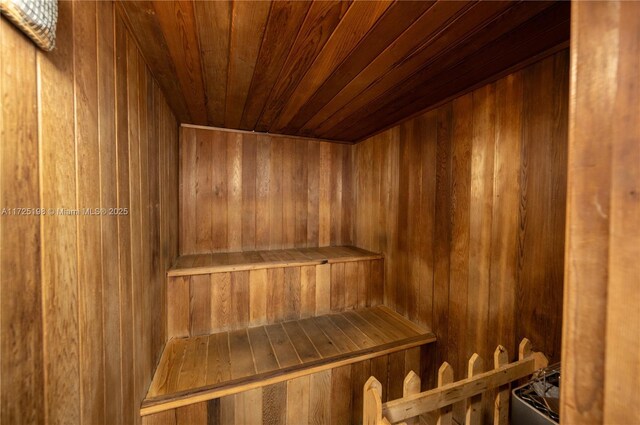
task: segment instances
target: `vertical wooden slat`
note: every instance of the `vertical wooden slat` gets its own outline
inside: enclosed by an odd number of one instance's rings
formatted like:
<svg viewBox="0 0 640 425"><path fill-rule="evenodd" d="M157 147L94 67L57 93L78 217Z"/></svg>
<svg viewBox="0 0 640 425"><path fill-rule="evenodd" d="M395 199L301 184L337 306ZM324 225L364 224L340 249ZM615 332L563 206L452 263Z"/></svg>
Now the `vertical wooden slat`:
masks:
<svg viewBox="0 0 640 425"><path fill-rule="evenodd" d="M374 377L370 377L363 387L364 398L363 407L363 425L380 425L382 414L382 403L381 399L382 391L382 385Z"/></svg>
<svg viewBox="0 0 640 425"><path fill-rule="evenodd" d="M262 425L263 413L259 406L262 406L263 398L263 392L261 388L251 390L242 392L235 395L235 400L234 404L235 410L234 418L236 424L249 424Z"/></svg>
<svg viewBox="0 0 640 425"><path fill-rule="evenodd" d="M351 365L352 370L351 375L351 389L350 389L352 400L352 414L351 423L355 423L357 424L362 423L363 403L363 387L367 380L372 376L371 369L371 360L366 360L355 363Z"/></svg>
<svg viewBox="0 0 640 425"><path fill-rule="evenodd" d="M316 307L316 266L304 266L300 268L300 317L310 317L315 315Z"/></svg>
<svg viewBox="0 0 640 425"><path fill-rule="evenodd" d="M331 294L331 304L330 306L332 311L342 311L345 307L345 293L346 289L345 278L345 263L335 263L331 265L331 284L330 288Z"/></svg>
<svg viewBox="0 0 640 425"><path fill-rule="evenodd" d="M251 270L249 273L249 321L252 326L266 324L267 312L267 294L268 276L267 269L261 269L257 270Z"/></svg>
<svg viewBox="0 0 640 425"><path fill-rule="evenodd" d="M253 135L243 135L242 140L242 239L242 250L252 250L256 248L256 189L257 185L256 181L257 169L257 136Z"/></svg>
<svg viewBox="0 0 640 425"><path fill-rule="evenodd" d="M469 285L467 295L468 312L465 357L477 351L482 356L489 356L487 341L489 330L488 325L489 321L491 254L491 241L493 202L493 180L495 149L495 88L492 84L472 92L472 113L473 127L472 131L470 195L469 205L470 209L469 234Z"/></svg>
<svg viewBox="0 0 640 425"><path fill-rule="evenodd" d="M305 376L287 381L287 399L286 403L287 407L287 425L294 425L302 423L308 423L310 416L309 408L310 394L310 376Z"/></svg>
<svg viewBox="0 0 640 425"><path fill-rule="evenodd" d="M482 422L482 395L480 394L470 398L467 402L466 409L466 416L465 425L480 425ZM483 360L475 352L469 360L468 367L468 377L470 378L483 372Z"/></svg>
<svg viewBox="0 0 640 425"><path fill-rule="evenodd" d="M197 195L198 164L197 160L198 150L198 142L196 138L196 130L191 128L181 127L180 132L181 145L180 154L180 218L180 238L179 242L180 252L185 253L191 253L196 252L197 248L196 244L197 234L196 226L198 222L196 205Z"/></svg>
<svg viewBox="0 0 640 425"><path fill-rule="evenodd" d="M214 332L224 330L228 331L232 313L231 309L232 307L230 273L215 273L210 275L211 277L211 297L210 302L212 306L216 306L211 311L211 332Z"/></svg>
<svg viewBox="0 0 640 425"><path fill-rule="evenodd" d="M120 321L121 325L120 336L122 347L121 355L122 389L123 410L121 414L124 418L133 418L133 401L131 373L134 369L132 354L133 339L132 330L132 314L133 302L132 298L131 229L130 224L131 218L129 214L119 216L118 226L120 284ZM117 18L116 23L116 87L117 109L117 144L118 202L117 207L130 211L131 207L130 198L129 165L130 149L128 111L128 89L127 72L128 68L126 31L122 20Z"/></svg>
<svg viewBox="0 0 640 425"><path fill-rule="evenodd" d="M101 208L112 208L117 205L117 156L115 118L116 107L115 96L114 19L114 4L99 2L97 7L98 63L98 111L100 154ZM105 389L115 389L109 393L109 402L105 404L105 422L117 421L122 412L121 373L121 359L119 283L118 251L119 247L118 234L118 217L114 215L102 215L101 220L102 242L102 262L103 324L104 346L111 348L105 351Z"/></svg>
<svg viewBox="0 0 640 425"><path fill-rule="evenodd" d="M43 350L50 336L43 335L42 305L56 308L57 300L47 300L61 283L51 273L56 263L62 260L48 255L47 263L42 263L42 239L49 235L55 247L58 238L64 235L56 233L54 218L3 214L0 221L0 330L2 337L0 344L0 423L44 423L45 406ZM57 113L40 115L45 144L40 146L38 141L37 85L43 76L41 71L46 71L48 80L55 83L50 64L42 70L40 63L43 58L36 54L36 47L6 20L2 19L0 23L0 97L0 208L23 208L45 206L40 194L55 195L49 182L38 182L38 174L46 172L53 176L56 171L52 164L44 167L38 160L39 149L47 149L41 153L55 157L54 123ZM54 86L41 94L52 100L56 97ZM67 140L60 155L73 152ZM67 98L61 97L64 102L62 113L68 112ZM52 317L53 332L61 326ZM72 266L60 263L63 272ZM60 355L61 350L54 345L52 349ZM45 279L53 279L55 283L53 287ZM46 199L47 203L58 202L54 199ZM37 63L41 70L39 76L36 71ZM68 364L62 363L62 369L68 369ZM45 359L56 360L47 355ZM66 92L64 85L61 94ZM70 128L63 126L65 132ZM64 309L63 317L68 313Z"/></svg>
<svg viewBox="0 0 640 425"><path fill-rule="evenodd" d="M230 320L234 327L239 328L247 326L250 320L250 280L249 271L231 272L231 316Z"/></svg>
<svg viewBox="0 0 640 425"><path fill-rule="evenodd" d="M309 158L308 153L308 147L309 143L298 140L293 140L289 142L294 144L295 155L293 164L294 170L292 178L294 187L293 190L295 222L294 227L294 247L307 247L308 223L308 211L309 195L311 191L309 188L308 171L310 162L316 162L318 158Z"/></svg>
<svg viewBox="0 0 640 425"><path fill-rule="evenodd" d="M318 190L319 194L318 242L319 246L326 246L331 244L331 217L332 211L330 207L331 199L331 144L322 142L319 147L319 171Z"/></svg>
<svg viewBox="0 0 640 425"><path fill-rule="evenodd" d="M411 370L406 376L403 383L403 398L416 394L420 393L421 383L420 377ZM419 423L419 417L415 417L406 420L405 423L408 425L414 425Z"/></svg>
<svg viewBox="0 0 640 425"><path fill-rule="evenodd" d="M520 155L522 116L522 73L516 73L496 82L496 136L495 145L493 209L491 247L491 265L490 294L500 294L500 296L490 296L489 313L489 332L487 346L503 345L510 352L515 352L516 345L515 326L515 305L518 249L516 236L518 224L516 211L518 207Z"/></svg>
<svg viewBox="0 0 640 425"><path fill-rule="evenodd" d="M243 247L243 234L242 236L244 211L242 210L243 202L243 135L236 133L228 133L226 138L227 150L226 178L227 184L227 243L221 250L237 251L241 251ZM248 185L255 184L255 180Z"/></svg>
<svg viewBox="0 0 640 425"><path fill-rule="evenodd" d="M351 417L352 404L352 399L350 395L351 391L351 365L347 365L332 369L331 374L331 394L330 398L331 402L331 424L339 424L348 423Z"/></svg>
<svg viewBox="0 0 640 425"><path fill-rule="evenodd" d="M203 252L219 252L228 250L228 195L228 161L227 138L225 133L213 133L204 139L204 144L211 144L210 148L202 152L202 156L198 156L204 165L204 170L199 167L198 171L207 176L211 175L210 197L212 204L196 204L196 208L203 213L204 226L211 226L210 234L211 238L208 246L206 239L200 248ZM199 144L199 148L204 146Z"/></svg>
<svg viewBox="0 0 640 425"><path fill-rule="evenodd" d="M330 423L331 415L331 403L329 403L327 395L332 391L332 370L327 370L310 375L309 413L309 424L320 425Z"/></svg>
<svg viewBox="0 0 640 425"><path fill-rule="evenodd" d="M207 403L197 403L195 404L189 405L175 409L175 413L176 425L206 424L207 418Z"/></svg>
<svg viewBox="0 0 640 425"><path fill-rule="evenodd" d="M306 238L307 246L320 246L319 239L320 221L319 223L320 187L320 142L309 142L307 146L307 156L309 159L307 173L308 184L307 207L307 236Z"/></svg>
<svg viewBox="0 0 640 425"><path fill-rule="evenodd" d="M285 273L283 268L267 269L267 319L269 323L280 321L284 318L285 312L285 304L287 301L284 297L284 287L285 283L284 280Z"/></svg>
<svg viewBox="0 0 640 425"><path fill-rule="evenodd" d="M262 389L262 423L265 425L282 425L286 424L287 398L287 385L285 381L267 386Z"/></svg>
<svg viewBox="0 0 640 425"><path fill-rule="evenodd" d="M41 227L42 243L46 248L42 251L43 310L46 326L43 331L45 376L45 415L49 422L80 422L80 385L77 378L69 378L79 376L78 316L77 241L75 217L59 215L43 217ZM76 195L74 110L72 17L72 3L60 2L58 24L67 30L58 32L57 37L58 48L50 54L37 53L38 76L40 91L38 102L41 176L41 203L47 208L58 208L75 209L77 205ZM3 43L13 36L5 27L3 31ZM131 353L130 340L126 344ZM130 368L131 364L123 359ZM132 411L127 411L127 418Z"/></svg>
<svg viewBox="0 0 640 425"><path fill-rule="evenodd" d="M209 275L196 275L190 277L189 292L189 336L209 334L211 330L211 317L213 313L212 309L213 305L212 282ZM168 301L171 305L181 300L171 300ZM214 300L220 302L219 298Z"/></svg>
<svg viewBox="0 0 640 425"><path fill-rule="evenodd" d="M282 248L291 248L295 246L296 230L296 204L295 159L296 161L295 150L297 141L293 139L284 139L282 154Z"/></svg>
<svg viewBox="0 0 640 425"><path fill-rule="evenodd" d="M317 315L326 313L331 310L331 278L332 280L331 272L332 266L329 264L325 264L316 266L316 313Z"/></svg>
<svg viewBox="0 0 640 425"><path fill-rule="evenodd" d="M499 389L495 396L494 402L493 425L507 425L509 422L509 404L510 386L506 385L499 388ZM494 368L497 369L509 363L508 353L503 346L498 346L494 353Z"/></svg>
<svg viewBox="0 0 640 425"><path fill-rule="evenodd" d="M81 418L82 422L99 423L104 419L104 388L102 308L102 277L100 217L82 214L78 218L78 278L80 282L78 296L79 320L80 374L81 394ZM96 10L96 3L79 3L74 5L73 35L74 35L75 115L76 148L77 202L79 208L97 208L100 204L100 158L98 132L97 76Z"/></svg>
<svg viewBox="0 0 640 425"><path fill-rule="evenodd" d="M284 269L284 283L283 298L284 320L290 320L297 319L300 317L301 303L301 267L288 267Z"/></svg>
<svg viewBox="0 0 640 425"><path fill-rule="evenodd" d="M637 260L640 254L640 206L638 189L640 185L640 147L638 143L640 108L638 101L639 90L637 72L640 65L638 58L640 47L640 38L637 31L640 13L640 5L632 3L620 3L619 53L622 59L618 69L618 84L620 96L616 108L616 114L626 126L625 130L620 129L612 148L611 179L611 223L609 239L609 281L607 307L604 407L604 423L640 422L640 412L636 409L628 409L628 406L637 406L640 401L638 393L628 389L640 387L640 361L637 354L640 350L640 313L636 307L640 304L640 288L636 285L630 288L627 284L640 276L640 265ZM624 323L629 323L629 328L625 329ZM634 189L629 189L632 184Z"/></svg>
<svg viewBox="0 0 640 425"><path fill-rule="evenodd" d="M271 148L268 137L260 134L257 138L256 165L256 230L255 245L256 249L268 249L270 245L269 243L270 233L270 206L269 202L270 198L271 159Z"/></svg>
<svg viewBox="0 0 640 425"><path fill-rule="evenodd" d="M353 261L344 263L344 307L347 309L352 309L356 307L358 303L358 292L359 288L358 269L358 262Z"/></svg>
<svg viewBox="0 0 640 425"><path fill-rule="evenodd" d="M269 249L280 249L284 247L283 228L283 207L284 203L283 190L283 164L284 142L281 138L270 141L270 164L269 187Z"/></svg>
<svg viewBox="0 0 640 425"><path fill-rule="evenodd" d="M454 375L452 367L445 361L440 367L438 371L438 388L443 386L454 382ZM437 425L452 425L452 406L447 406L440 409L438 413L437 421Z"/></svg>

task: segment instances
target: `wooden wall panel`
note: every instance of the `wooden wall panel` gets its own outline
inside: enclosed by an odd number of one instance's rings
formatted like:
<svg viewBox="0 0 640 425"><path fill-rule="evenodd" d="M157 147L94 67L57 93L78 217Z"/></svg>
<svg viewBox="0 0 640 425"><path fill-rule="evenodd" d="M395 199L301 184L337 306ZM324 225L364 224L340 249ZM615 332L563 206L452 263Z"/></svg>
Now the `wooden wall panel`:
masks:
<svg viewBox="0 0 640 425"><path fill-rule="evenodd" d="M2 372L0 376L0 422L7 423L43 424L48 423L140 423L138 409L167 336L164 321L165 274L177 255L177 219L178 123L111 2L61 2L56 49L48 54L39 50L4 18L0 19L0 37L3 47L0 64L0 137L0 206L4 212L0 221L1 293L0 313ZM16 208L44 208L44 212L12 209ZM117 208L127 209L125 214L117 215Z"/></svg>
<svg viewBox="0 0 640 425"><path fill-rule="evenodd" d="M306 266L285 267L187 276L170 277L168 283L168 338L200 335L302 318L330 312L378 305L382 302L383 274L383 259Z"/></svg>
<svg viewBox="0 0 640 425"><path fill-rule="evenodd" d="M572 3L571 87L569 128L568 203L566 242L567 246L563 341L563 375L561 415L561 423L600 424L640 423L639 394L636 388L640 387L640 279L640 201L640 125L640 87L638 80L640 41L640 4L631 2Z"/></svg>
<svg viewBox="0 0 640 425"><path fill-rule="evenodd" d="M143 425L206 425L210 424L239 425L279 424L284 425L298 425L302 424L331 425L359 424L362 420L362 389L365 381L373 374L382 384L383 401L392 398L401 397L404 377L412 370L418 374L421 368L420 348L418 347L331 369L256 389L143 417ZM394 389L400 393L389 396L390 389Z"/></svg>
<svg viewBox="0 0 640 425"><path fill-rule="evenodd" d="M45 409L43 346L43 323L34 319L42 316L42 272L40 267L42 255L39 217L32 215L9 215L3 208L11 206L35 206L39 204L39 155L37 101L36 52L28 40L3 19L0 23L0 96L2 100L0 107L0 205L3 209L0 224L0 332L2 336L0 343L0 423L22 422L36 424L44 423Z"/></svg>
<svg viewBox="0 0 640 425"><path fill-rule="evenodd" d="M337 245L348 245L352 243L354 195L353 151L350 146L319 141L183 126L181 132L180 186L180 255L197 253Z"/></svg>
<svg viewBox="0 0 640 425"><path fill-rule="evenodd" d="M466 359L476 350L487 360L491 359L491 347L503 343L512 357L516 355L516 342L526 336L553 361L559 360L563 270L567 143L568 54L566 50L358 144L354 148L356 207L354 222L354 245L385 254L385 303L411 319L432 329L437 334L436 365L448 360L461 378L466 370Z"/></svg>

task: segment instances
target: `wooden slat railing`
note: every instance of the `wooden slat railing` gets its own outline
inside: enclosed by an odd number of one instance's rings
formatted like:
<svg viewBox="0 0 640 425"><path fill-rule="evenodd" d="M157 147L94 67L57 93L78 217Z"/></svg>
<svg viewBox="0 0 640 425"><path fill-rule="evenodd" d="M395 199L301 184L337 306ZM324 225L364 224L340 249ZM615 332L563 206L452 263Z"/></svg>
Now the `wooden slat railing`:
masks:
<svg viewBox="0 0 640 425"><path fill-rule="evenodd" d="M482 425L482 393L490 389L497 388L494 403L494 425L508 425L509 383L527 376L539 369L547 366L548 362L544 354L532 351L530 341L524 338L519 347L519 360L508 364L508 354L503 346L498 346L494 353L494 368L483 373L483 362L480 356L475 353L468 362L468 378L453 382L453 370L447 362L443 363L438 372L438 388L419 393L420 379L412 370L405 379L403 397L382 404L382 387L375 377L371 376L364 386L363 411L363 425L405 424L409 425L419 423L418 416L429 414L435 417L437 425L448 425L452 424L451 405L466 400L466 425Z"/></svg>

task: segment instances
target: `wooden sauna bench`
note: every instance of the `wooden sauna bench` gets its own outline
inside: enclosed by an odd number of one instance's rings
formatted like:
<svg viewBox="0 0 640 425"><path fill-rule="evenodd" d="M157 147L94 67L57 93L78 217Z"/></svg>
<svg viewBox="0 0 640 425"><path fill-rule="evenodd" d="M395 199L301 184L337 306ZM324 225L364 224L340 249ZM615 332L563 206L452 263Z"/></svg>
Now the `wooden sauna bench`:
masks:
<svg viewBox="0 0 640 425"><path fill-rule="evenodd" d="M186 255L179 257L174 265L168 272L169 277L250 270L285 267L303 266L382 259L383 255L359 248L350 246L335 246L331 247L303 248L292 249L203 254Z"/></svg>
<svg viewBox="0 0 640 425"><path fill-rule="evenodd" d="M311 374L434 342L434 333L420 327L384 306L362 308L273 324L186 338L174 338L166 345L147 395L141 406L141 415L148 415L289 380Z"/></svg>

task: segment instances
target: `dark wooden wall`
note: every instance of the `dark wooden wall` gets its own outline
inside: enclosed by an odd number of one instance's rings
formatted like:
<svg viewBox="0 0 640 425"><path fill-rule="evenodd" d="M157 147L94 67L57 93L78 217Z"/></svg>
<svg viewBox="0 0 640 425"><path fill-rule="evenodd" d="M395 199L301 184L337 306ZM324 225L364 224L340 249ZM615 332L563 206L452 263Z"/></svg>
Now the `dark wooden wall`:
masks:
<svg viewBox="0 0 640 425"><path fill-rule="evenodd" d="M352 146L320 141L183 126L181 132L180 199L180 253L240 251L338 245L349 245L352 241L353 183Z"/></svg>
<svg viewBox="0 0 640 425"><path fill-rule="evenodd" d="M60 1L56 49L51 54L40 51L4 18L0 19L0 208L128 208L127 215L2 215L0 222L0 304L1 352L0 421L4 424L92 424L140 423L138 410L165 339L164 313L164 273L177 254L177 122L111 2L72 2Z"/></svg>
<svg viewBox="0 0 640 425"><path fill-rule="evenodd" d="M562 310L567 141L568 54L565 50L365 141L355 146L356 212L354 216L354 243L359 247L385 253L385 303L412 320L430 327L437 335L437 354L431 361L435 364L450 361L458 379L466 375L466 361L476 351L489 362L496 345L503 344L513 359L517 342L524 337L530 338L536 350L544 351L553 362L559 360Z"/></svg>
<svg viewBox="0 0 640 425"><path fill-rule="evenodd" d="M565 321L563 336L563 373L561 421L567 424L632 424L640 423L640 307L640 80L640 2L574 2L572 6L572 60L571 109L569 124L569 169L567 229L567 245Z"/></svg>

